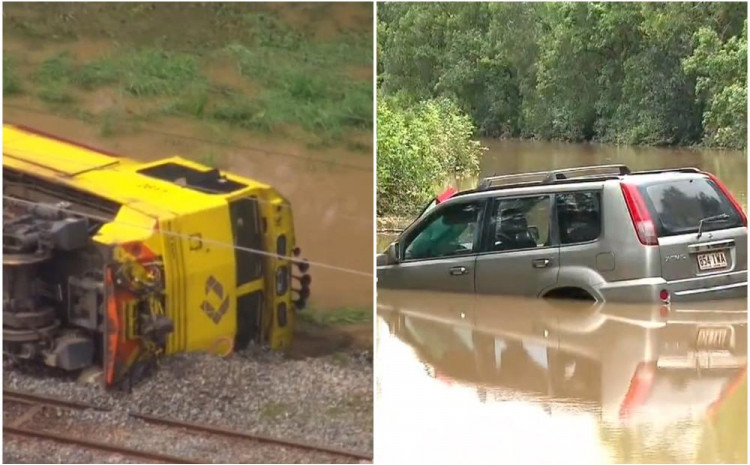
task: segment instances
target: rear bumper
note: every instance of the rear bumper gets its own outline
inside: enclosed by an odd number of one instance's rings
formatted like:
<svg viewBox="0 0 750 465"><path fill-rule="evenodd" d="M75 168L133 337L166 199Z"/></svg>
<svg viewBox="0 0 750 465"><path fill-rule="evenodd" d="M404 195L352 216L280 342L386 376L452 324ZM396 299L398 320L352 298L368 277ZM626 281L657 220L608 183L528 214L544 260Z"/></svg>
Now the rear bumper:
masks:
<svg viewBox="0 0 750 465"><path fill-rule="evenodd" d="M662 289L669 291L672 302L690 302L723 299L747 298L747 270L708 277L701 277L675 281L667 281L661 278L649 278L605 283L595 289L603 301L631 302L661 302L659 294Z"/></svg>

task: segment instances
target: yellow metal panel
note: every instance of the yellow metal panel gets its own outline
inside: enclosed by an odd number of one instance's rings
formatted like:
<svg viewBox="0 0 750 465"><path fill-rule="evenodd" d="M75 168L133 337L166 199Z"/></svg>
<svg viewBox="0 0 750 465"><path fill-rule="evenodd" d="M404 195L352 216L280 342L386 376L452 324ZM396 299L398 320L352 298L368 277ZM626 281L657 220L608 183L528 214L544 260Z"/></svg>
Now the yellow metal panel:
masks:
<svg viewBox="0 0 750 465"><path fill-rule="evenodd" d="M115 157L105 155L101 153L72 144L24 131L8 125L3 125L3 148L4 156L24 161L30 164L42 166L59 173L71 176L77 173L117 164L121 161Z"/></svg>
<svg viewBox="0 0 750 465"><path fill-rule="evenodd" d="M233 241L227 206L225 202L223 206L190 214L183 215L174 221L178 227L182 237L178 241L181 258L176 261L183 264L182 273L178 273L177 279L183 279L184 304L174 311L181 313L179 320L185 333L184 346L176 349L192 351L215 351L217 346L225 346L227 338L233 342L236 329L236 300L237 296L234 251L231 245Z"/></svg>
<svg viewBox="0 0 750 465"><path fill-rule="evenodd" d="M262 276L261 278L244 284L237 288L237 295L240 296L251 293L257 291L264 291L264 279Z"/></svg>
<svg viewBox="0 0 750 465"><path fill-rule="evenodd" d="M266 300L272 305L270 309L270 321L267 322L269 330L268 338L271 349L287 349L291 343L296 320L296 312L291 301L291 287L293 283L289 278L289 288L284 295L276 295L276 274L279 267L284 266L291 268L291 264L288 259L272 257L267 260L267 270L266 274L268 283L267 287L269 296ZM287 248L294 247L294 237L291 213L288 202L272 189L266 191L264 214L267 218L268 230L266 237L266 244L267 250L276 253L277 238L282 234L287 236ZM287 308L286 325L279 325L278 305L285 302Z"/></svg>
<svg viewBox="0 0 750 465"><path fill-rule="evenodd" d="M136 241L146 241L154 236L154 229L157 225L157 221L154 217L136 210L127 206L123 206L119 211L113 222L107 223L103 225L93 239L101 244L115 244Z"/></svg>
<svg viewBox="0 0 750 465"><path fill-rule="evenodd" d="M230 179L246 184L248 188L229 194L207 194L163 180L140 174L139 170L164 163L171 162L206 171L211 168L177 157L173 157L150 163L139 163L124 157L109 156L78 145L42 136L8 125L3 125L3 165L93 194L112 201L123 204L138 202L179 214L193 212L213 207L225 202L227 198L257 189L267 189L267 185L248 179L222 173Z"/></svg>

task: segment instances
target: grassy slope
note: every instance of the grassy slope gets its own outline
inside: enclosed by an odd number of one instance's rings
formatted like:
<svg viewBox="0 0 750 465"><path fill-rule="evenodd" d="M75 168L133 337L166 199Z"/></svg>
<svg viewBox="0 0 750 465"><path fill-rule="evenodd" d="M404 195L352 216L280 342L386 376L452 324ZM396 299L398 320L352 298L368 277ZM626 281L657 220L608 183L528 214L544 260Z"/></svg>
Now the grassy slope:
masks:
<svg viewBox="0 0 750 465"><path fill-rule="evenodd" d="M256 132L289 135L315 146L343 142L353 149L366 150L366 146L350 136L372 131L372 50L371 11L368 5L297 4L293 6L237 4L192 4L188 6L140 3L109 6L97 4L16 4L5 7L4 24L3 94L12 105L15 97L24 96L43 103L50 111L71 115L98 124L103 135L116 131L119 123L151 121L162 117L175 116L231 125ZM100 103L111 99L112 105Z"/></svg>

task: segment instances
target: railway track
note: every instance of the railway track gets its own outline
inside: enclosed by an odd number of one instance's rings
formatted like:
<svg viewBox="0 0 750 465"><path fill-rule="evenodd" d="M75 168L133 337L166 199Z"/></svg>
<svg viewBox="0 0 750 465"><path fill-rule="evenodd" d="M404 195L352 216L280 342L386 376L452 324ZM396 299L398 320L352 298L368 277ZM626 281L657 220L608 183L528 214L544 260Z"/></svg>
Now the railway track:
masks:
<svg viewBox="0 0 750 465"><path fill-rule="evenodd" d="M51 408L74 410L95 410L103 412L111 411L110 409L82 402L64 400L53 397L12 390L3 389L3 403L10 402L24 405L27 409L14 419L4 420L3 433L12 435L49 440L79 447L117 453L126 456L146 460L165 463L211 463L210 457L197 458L176 456L120 445L33 428L34 417L44 409ZM297 449L339 458L353 459L357 461L372 461L372 455L361 452L332 447L301 441L296 441L191 422L129 411L129 417L152 424L192 433L197 433L219 438L251 444L268 444L281 448Z"/></svg>

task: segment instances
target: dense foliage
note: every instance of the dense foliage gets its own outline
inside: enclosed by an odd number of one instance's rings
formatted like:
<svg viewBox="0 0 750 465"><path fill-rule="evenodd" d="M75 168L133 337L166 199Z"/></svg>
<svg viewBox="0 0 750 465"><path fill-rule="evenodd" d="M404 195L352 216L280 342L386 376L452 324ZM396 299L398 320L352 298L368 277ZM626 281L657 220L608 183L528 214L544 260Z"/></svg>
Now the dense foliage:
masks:
<svg viewBox="0 0 750 465"><path fill-rule="evenodd" d="M423 101L413 105L405 105L397 98L382 98L378 100L377 113L378 150L377 165L377 205L378 215L400 215L409 214L432 198L438 185L454 177L474 175L478 172L478 161L481 150L478 142L471 140L474 129L469 117L462 114L452 101L442 98Z"/></svg>
<svg viewBox="0 0 750 465"><path fill-rule="evenodd" d="M671 145L705 144L711 146L741 148L746 146L746 88L747 62L746 3L491 3L384 3L378 7L378 82L380 95L398 94L414 102L437 97L453 98L464 112L470 115L481 135L571 140L595 140L625 144Z"/></svg>

